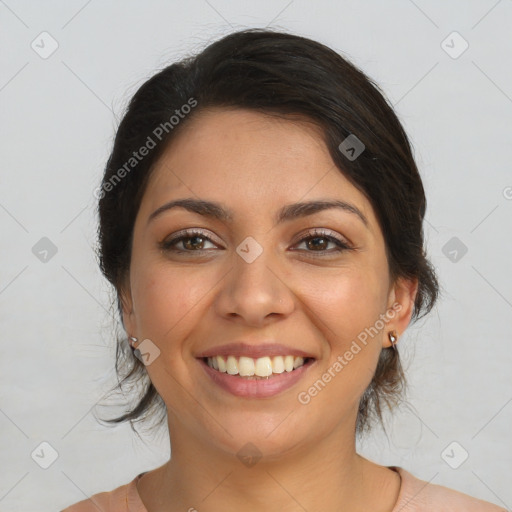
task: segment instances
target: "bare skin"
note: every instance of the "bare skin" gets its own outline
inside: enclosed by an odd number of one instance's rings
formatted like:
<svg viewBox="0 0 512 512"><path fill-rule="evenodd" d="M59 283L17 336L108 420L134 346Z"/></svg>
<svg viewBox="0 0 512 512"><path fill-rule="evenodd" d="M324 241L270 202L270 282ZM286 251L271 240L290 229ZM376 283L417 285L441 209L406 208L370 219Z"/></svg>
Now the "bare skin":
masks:
<svg viewBox="0 0 512 512"><path fill-rule="evenodd" d="M187 125L161 157L148 184L135 224L130 274L123 290L124 321L127 332L140 340L149 339L160 349L160 356L145 368L167 407L172 456L167 463L141 477L137 488L148 512L196 510L200 511L358 511L391 512L400 493L400 475L355 453L355 425L359 400L373 376L381 349L391 346L387 333L394 329L400 337L410 322L418 282L390 279L383 236L370 202L337 170L316 128L306 122L285 120L239 109L203 111ZM275 396L263 399L237 397L215 385L195 357L200 351L241 339L256 345L271 340L312 353L316 360L297 384ZM298 393L306 391L347 351L358 335L398 304L400 308L338 374L307 404L298 402ZM357 208L367 220L367 226L356 214L337 207L274 224L274 215L286 204L317 200L341 200ZM215 201L232 212L232 220L214 219L179 207L167 210L148 222L149 215L168 201L184 198ZM251 264L240 257L235 248L250 235L264 250ZM248 442L256 446L262 457L254 466L245 466L236 455ZM162 251L159 244L186 227L203 231ZM351 249L338 251L326 234L348 244Z"/></svg>

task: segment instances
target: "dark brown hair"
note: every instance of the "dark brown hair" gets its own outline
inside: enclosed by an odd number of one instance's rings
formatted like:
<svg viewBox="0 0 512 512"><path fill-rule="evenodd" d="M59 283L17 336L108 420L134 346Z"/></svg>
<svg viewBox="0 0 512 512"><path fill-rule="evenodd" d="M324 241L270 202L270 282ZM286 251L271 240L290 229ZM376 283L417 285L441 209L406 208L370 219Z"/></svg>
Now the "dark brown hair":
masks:
<svg viewBox="0 0 512 512"><path fill-rule="evenodd" d="M419 279L412 319L418 320L432 309L439 292L437 278L424 250L423 223L426 207L424 190L407 136L393 110L376 84L346 59L321 43L291 34L261 29L250 29L230 34L208 46L201 53L165 67L144 83L133 96L119 126L98 194L99 200L98 254L101 271L113 286L117 297L117 308L122 322L120 293L129 273L133 227L147 182L157 160L174 136L203 108L218 107L242 108L280 116L302 116L319 126L332 158L341 173L367 197L374 209L384 237L391 278ZM357 432L362 433L377 419L382 420L382 405L395 405L402 393L405 381L397 350L383 348L373 379L361 399L357 420ZM109 425L124 422L144 419L157 409L161 414L159 425L166 417L165 404L150 381L143 363L130 352L126 334L118 334L116 354L116 373L121 379L115 389L121 389L128 384L143 384L136 405L120 416L106 421ZM364 151L355 159L338 147L351 134L364 144ZM134 153L151 146L145 157L135 159Z"/></svg>

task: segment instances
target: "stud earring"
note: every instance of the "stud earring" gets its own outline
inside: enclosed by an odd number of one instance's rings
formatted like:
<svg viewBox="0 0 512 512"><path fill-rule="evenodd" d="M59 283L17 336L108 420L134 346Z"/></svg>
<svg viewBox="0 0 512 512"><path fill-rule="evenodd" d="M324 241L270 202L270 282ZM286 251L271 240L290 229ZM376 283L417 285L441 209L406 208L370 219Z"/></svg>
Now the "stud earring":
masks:
<svg viewBox="0 0 512 512"><path fill-rule="evenodd" d="M134 342L135 344L138 340L138 338L130 336L129 338L130 342L130 346L134 351L135 349Z"/></svg>
<svg viewBox="0 0 512 512"><path fill-rule="evenodd" d="M396 343L398 338L397 334L395 330L391 331L388 334L389 339L392 345L392 347L396 352L397 348L396 347L397 343Z"/></svg>

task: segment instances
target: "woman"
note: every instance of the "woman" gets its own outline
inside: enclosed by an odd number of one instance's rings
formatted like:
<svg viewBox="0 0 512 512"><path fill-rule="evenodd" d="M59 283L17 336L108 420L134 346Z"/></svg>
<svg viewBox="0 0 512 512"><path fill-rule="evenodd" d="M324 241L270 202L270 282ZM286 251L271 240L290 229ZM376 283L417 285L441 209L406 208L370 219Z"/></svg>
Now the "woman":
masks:
<svg viewBox="0 0 512 512"><path fill-rule="evenodd" d="M116 289L119 310L127 336L118 347L119 363L129 342L132 349L126 381L139 378L150 380L136 408L111 422L132 421L156 411L166 415L173 455L163 466L136 476L130 483L67 508L65 512L106 511L320 511L497 511L501 508L447 488L421 481L401 467L384 467L360 456L355 449L355 434L367 431L386 405L397 403L404 382L396 343L411 321L428 314L437 299L438 285L434 270L425 255L422 226L426 205L423 186L403 127L375 85L360 71L329 48L308 39L260 29L234 33L212 44L197 56L172 65L152 77L136 93L119 127L98 196L101 270Z"/></svg>

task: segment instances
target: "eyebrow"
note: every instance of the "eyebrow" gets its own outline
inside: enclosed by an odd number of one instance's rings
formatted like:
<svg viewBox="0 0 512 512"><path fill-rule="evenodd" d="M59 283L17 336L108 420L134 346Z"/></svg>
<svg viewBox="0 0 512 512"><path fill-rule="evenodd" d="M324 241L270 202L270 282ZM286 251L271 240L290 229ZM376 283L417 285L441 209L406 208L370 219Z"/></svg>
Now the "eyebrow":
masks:
<svg viewBox="0 0 512 512"><path fill-rule="evenodd" d="M362 221L364 225L368 228L369 224L367 219L364 215L356 206L341 200L315 200L306 202L294 203L283 206L278 212L274 219L274 223L277 224L311 215L328 209L337 208L355 215ZM191 212L225 222L229 222L233 220L233 213L217 202L199 199L188 198L169 201L158 208L148 217L148 223L164 212L179 207L183 208Z"/></svg>

